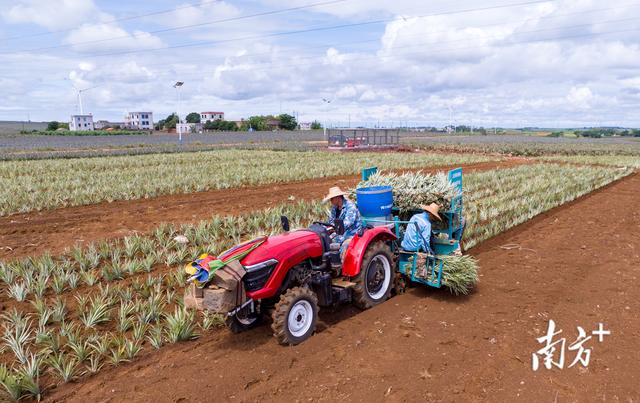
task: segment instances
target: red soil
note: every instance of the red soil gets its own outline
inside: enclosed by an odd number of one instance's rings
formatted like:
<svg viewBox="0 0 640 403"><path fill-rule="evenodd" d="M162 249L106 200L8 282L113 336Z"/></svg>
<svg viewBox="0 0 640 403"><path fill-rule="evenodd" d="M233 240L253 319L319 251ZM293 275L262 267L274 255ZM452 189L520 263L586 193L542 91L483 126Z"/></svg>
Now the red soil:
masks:
<svg viewBox="0 0 640 403"><path fill-rule="evenodd" d="M475 292L466 297L455 297L444 291L419 286L363 313L346 306L335 312L321 312L322 323L316 335L297 347L278 346L266 325L237 336L225 330L209 332L198 340L171 346L118 368L108 369L79 383L63 385L49 392L48 399L58 401L341 401L443 401L450 402L485 401L513 402L558 401L640 401L640 328L637 286L640 270L640 213L633 208L640 204L640 175L636 174L578 200L541 215L469 251L481 264L481 281ZM532 371L531 354L543 346L535 340L546 332L549 318L556 322L569 346L577 337L576 325L592 332L601 321L612 333L601 343L594 337L584 345L592 350L589 367L568 367L576 353L568 350L564 369ZM328 181L313 194L321 194ZM508 243L519 248L501 248ZM305 194L313 187L303 187Z"/></svg>
<svg viewBox="0 0 640 403"><path fill-rule="evenodd" d="M295 196L296 200L321 198L331 186L339 185L345 187L354 186L358 181L358 176L350 175L317 179L301 182L275 184L253 187L218 190L197 193L162 196L158 198L116 202L66 208L0 217L0 259L8 259L26 256L38 255L47 250L56 255L71 246L109 238L118 238L138 232L147 232L157 227L160 222L183 223L196 222L216 214L223 215L240 214L286 202L290 196ZM525 159L516 158L506 160L462 165L467 172L508 167L531 162ZM452 167L424 168L425 172L448 169Z"/></svg>

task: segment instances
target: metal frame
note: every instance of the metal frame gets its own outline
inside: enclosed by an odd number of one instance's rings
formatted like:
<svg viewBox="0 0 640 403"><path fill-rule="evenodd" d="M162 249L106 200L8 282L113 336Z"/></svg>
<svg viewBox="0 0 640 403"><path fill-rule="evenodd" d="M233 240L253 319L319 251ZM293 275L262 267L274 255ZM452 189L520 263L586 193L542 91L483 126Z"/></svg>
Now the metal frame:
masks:
<svg viewBox="0 0 640 403"><path fill-rule="evenodd" d="M390 148L399 146L400 140L400 129L327 129L328 143L329 148L338 149L351 149L374 148Z"/></svg>
<svg viewBox="0 0 640 403"><path fill-rule="evenodd" d="M455 197L452 201L450 210L441 213L447 217L447 228L442 230L432 230L436 234L447 234L448 240L441 240L436 238L434 241L434 251L437 256L426 256L426 275L424 278L416 276L417 271L422 268L417 267L417 263L419 252L405 251L396 246L394 252L399 255L398 262L398 268L401 273L410 277L411 281L428 285L437 288L442 287L442 276L443 260L438 258L437 255L446 255L450 254L458 248L460 239L453 239L453 234L463 228L461 220L463 204L462 187L462 167L449 171L448 176L449 181L453 183L459 191L459 195ZM416 225L416 230L418 223L407 221L401 221L397 216L393 216L393 220L368 219L363 218L364 224L371 223L381 223L393 228L398 239L401 239L401 225L405 226L411 224ZM366 168L362 170L362 179L365 180L378 170L374 167L370 168ZM410 273L405 268L408 263L411 256L413 256ZM416 231L416 241L419 242L419 231Z"/></svg>
<svg viewBox="0 0 640 403"><path fill-rule="evenodd" d="M398 266L400 272L410 277L412 281L429 285L436 288L440 288L441 284L443 261L436 256L427 256L426 261L426 276L423 278L416 275L418 269L417 262L419 254L424 252L414 251L403 251L398 246L395 252L399 255ZM419 242L420 236L418 225L416 222L404 221L399 220L397 216L394 216L392 221L388 220L370 219L363 218L364 224L371 223L382 223L389 226L393 225L397 239L401 239L400 225L416 225L416 242ZM411 269L408 274L405 267L409 260L409 256L413 256L413 260Z"/></svg>

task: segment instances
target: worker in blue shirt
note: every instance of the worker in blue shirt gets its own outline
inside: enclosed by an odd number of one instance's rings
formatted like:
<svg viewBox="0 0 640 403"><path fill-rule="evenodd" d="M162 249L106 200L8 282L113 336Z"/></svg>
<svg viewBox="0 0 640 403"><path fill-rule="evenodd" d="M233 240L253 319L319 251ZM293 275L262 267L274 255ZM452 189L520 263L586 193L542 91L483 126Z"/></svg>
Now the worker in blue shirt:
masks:
<svg viewBox="0 0 640 403"><path fill-rule="evenodd" d="M421 208L425 211L422 213L416 214L412 217L407 225L406 230L401 245L402 249L413 252L422 251L432 255L435 254L431 246L432 224L431 225L433 219L442 220L439 214L439 205L432 203L429 205L422 205Z"/></svg>
<svg viewBox="0 0 640 403"><path fill-rule="evenodd" d="M362 227L362 222L359 211L354 203L345 197L346 193L338 187L333 187L329 189L329 194L324 198L324 202L331 201L331 209L329 219L329 224L335 225L336 218L342 220L344 227L344 233L335 237L333 241L341 244L353 237Z"/></svg>

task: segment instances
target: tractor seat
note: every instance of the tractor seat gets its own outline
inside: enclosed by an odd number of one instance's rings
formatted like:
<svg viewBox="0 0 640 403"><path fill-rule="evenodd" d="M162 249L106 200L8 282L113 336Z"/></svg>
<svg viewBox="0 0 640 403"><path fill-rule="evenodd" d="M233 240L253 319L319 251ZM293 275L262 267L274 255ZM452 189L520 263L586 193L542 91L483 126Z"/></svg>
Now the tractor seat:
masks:
<svg viewBox="0 0 640 403"><path fill-rule="evenodd" d="M323 253L330 251L331 240L327 229L323 226L319 224L313 224L309 226L309 230L317 234L321 240L323 251Z"/></svg>

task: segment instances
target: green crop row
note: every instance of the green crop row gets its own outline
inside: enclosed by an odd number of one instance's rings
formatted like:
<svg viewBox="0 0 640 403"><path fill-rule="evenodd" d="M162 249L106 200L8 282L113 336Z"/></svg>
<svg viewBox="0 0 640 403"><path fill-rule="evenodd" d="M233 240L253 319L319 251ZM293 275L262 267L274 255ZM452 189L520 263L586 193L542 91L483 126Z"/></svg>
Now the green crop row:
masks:
<svg viewBox="0 0 640 403"><path fill-rule="evenodd" d="M205 252L216 254L241 241L258 235L280 232L280 215L288 215L295 229L327 215L327 205L316 201L290 203L240 216L214 217L196 224L186 224L178 227L164 223L150 234L131 236L115 241L98 242L85 248L74 248L59 256L44 255L0 264L0 301L7 309L0 319L2 338L0 345L0 382L11 399L27 395L38 396L44 386L59 382L67 382L105 367L114 366L171 343L194 338L211 327L221 325L223 318L216 315L197 315L184 309L182 299L184 276L180 269L184 263ZM465 236L467 248L517 225L546 210L555 207L629 174L632 170L603 167L579 167L551 164L538 164L464 175L465 210L468 226ZM189 240L186 245L173 238L181 234Z"/></svg>
<svg viewBox="0 0 640 403"><path fill-rule="evenodd" d="M586 155L581 155L579 156L552 156L540 157L540 159L544 161L561 162L565 162L577 164L589 164L636 168L640 168L640 155L635 156L619 155L602 155L598 156Z"/></svg>
<svg viewBox="0 0 640 403"><path fill-rule="evenodd" d="M591 142L555 142L551 143L531 142L526 142L521 139L513 139L503 142L497 141L483 142L481 136L477 142L472 141L458 142L451 138L449 142L439 142L407 138L403 142L410 146L429 151L475 153L530 157L555 155L566 156L577 155L606 156L613 155L640 156L640 140L628 143L599 143L595 141Z"/></svg>
<svg viewBox="0 0 640 403"><path fill-rule="evenodd" d="M362 168L369 166L377 166L382 169L428 167L481 162L492 159L486 156L413 153L356 153L346 154L326 152L293 152L258 150L224 150L191 153L50 160L13 161L0 162L0 215L70 206L154 197L159 195L187 193L269 183L288 182L323 177L359 173Z"/></svg>
<svg viewBox="0 0 640 403"><path fill-rule="evenodd" d="M53 131L45 130L44 131L32 132L26 132L25 134L45 135L60 136L102 136L125 135L147 135L151 133L150 131L136 130L80 130L76 131L66 130L57 130Z"/></svg>
<svg viewBox="0 0 640 403"><path fill-rule="evenodd" d="M280 215L288 215L293 226L304 226L326 214L326 204L293 203L239 217L216 217L195 225L185 225L179 228L164 223L148 236L131 236L115 242L100 242L85 249L75 248L56 258L47 255L0 264L0 301L14 306L0 316L0 354L0 378L7 400L14 400L26 396L38 398L44 387L54 383L67 382L134 359L141 353L156 350L167 344L194 339L211 328L223 325L224 316L186 311L183 305L185 275L181 269L182 264L207 251L219 253L245 237L280 231ZM173 238L178 234L187 236L190 247L177 242Z"/></svg>

